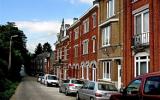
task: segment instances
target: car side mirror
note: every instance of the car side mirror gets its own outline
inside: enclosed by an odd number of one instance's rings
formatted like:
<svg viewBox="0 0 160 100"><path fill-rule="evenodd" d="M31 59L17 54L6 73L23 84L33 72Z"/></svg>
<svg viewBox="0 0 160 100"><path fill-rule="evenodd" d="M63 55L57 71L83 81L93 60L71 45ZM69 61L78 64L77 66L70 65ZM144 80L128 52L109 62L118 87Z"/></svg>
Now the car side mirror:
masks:
<svg viewBox="0 0 160 100"><path fill-rule="evenodd" d="M127 88L123 87L121 88L120 89L120 93L125 94L127 93L126 89Z"/></svg>

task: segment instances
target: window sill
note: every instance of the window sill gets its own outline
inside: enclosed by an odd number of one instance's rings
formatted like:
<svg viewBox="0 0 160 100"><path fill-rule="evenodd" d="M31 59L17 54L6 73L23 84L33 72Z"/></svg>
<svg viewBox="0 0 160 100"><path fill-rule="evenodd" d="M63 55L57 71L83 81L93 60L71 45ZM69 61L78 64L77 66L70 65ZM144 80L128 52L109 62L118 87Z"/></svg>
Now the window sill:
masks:
<svg viewBox="0 0 160 100"><path fill-rule="evenodd" d="M100 48L106 48L110 46L110 44L106 45L104 45Z"/></svg>
<svg viewBox="0 0 160 100"><path fill-rule="evenodd" d="M134 3L138 1L139 0L136 0L132 1L132 3Z"/></svg>

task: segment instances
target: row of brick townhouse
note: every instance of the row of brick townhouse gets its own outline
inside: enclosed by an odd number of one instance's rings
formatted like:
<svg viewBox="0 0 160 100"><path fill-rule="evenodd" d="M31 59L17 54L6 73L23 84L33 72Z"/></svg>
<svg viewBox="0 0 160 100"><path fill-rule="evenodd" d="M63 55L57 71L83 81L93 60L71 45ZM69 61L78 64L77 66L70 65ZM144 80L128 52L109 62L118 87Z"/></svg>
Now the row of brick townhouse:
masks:
<svg viewBox="0 0 160 100"><path fill-rule="evenodd" d="M60 31L57 36L58 40L55 44L55 48L56 48L54 52L56 60L55 64L53 64L56 69L56 73L59 77L63 79L70 78L75 78L88 80L99 81L110 81L115 83L118 88L122 86L121 82L125 85L131 80L135 77L141 74L160 70L160 41L159 37L160 31L160 0L95 0L93 6L85 13L79 18L74 18L74 22L72 25L64 24L64 19L61 26Z"/></svg>

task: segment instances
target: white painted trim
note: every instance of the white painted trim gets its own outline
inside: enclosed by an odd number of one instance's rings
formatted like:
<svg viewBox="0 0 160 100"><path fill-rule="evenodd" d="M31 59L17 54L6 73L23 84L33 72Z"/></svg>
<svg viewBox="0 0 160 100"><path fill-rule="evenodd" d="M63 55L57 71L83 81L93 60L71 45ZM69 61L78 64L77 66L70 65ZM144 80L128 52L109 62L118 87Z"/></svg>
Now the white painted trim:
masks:
<svg viewBox="0 0 160 100"><path fill-rule="evenodd" d="M146 71L148 74L149 70L149 67L148 62L150 61L149 57L150 55L149 54L145 52L140 52L142 53L137 53L134 57L134 75L136 78L136 72L137 74L136 69L137 71L136 66L137 61L138 62L138 72L139 70L138 75L140 75L140 62L146 62L146 67L147 67ZM144 59L139 59L137 60L136 57L141 57L142 56L146 56L148 58Z"/></svg>
<svg viewBox="0 0 160 100"><path fill-rule="evenodd" d="M106 58L98 59L98 61L110 60L114 61L112 60L123 59L123 57L114 57L112 58Z"/></svg>
<svg viewBox="0 0 160 100"><path fill-rule="evenodd" d="M116 22L120 20L117 18L112 18L99 25L99 27L101 27L112 22Z"/></svg>
<svg viewBox="0 0 160 100"><path fill-rule="evenodd" d="M133 11L132 12L133 15L135 15L135 14L147 9L149 9L149 4L147 4Z"/></svg>

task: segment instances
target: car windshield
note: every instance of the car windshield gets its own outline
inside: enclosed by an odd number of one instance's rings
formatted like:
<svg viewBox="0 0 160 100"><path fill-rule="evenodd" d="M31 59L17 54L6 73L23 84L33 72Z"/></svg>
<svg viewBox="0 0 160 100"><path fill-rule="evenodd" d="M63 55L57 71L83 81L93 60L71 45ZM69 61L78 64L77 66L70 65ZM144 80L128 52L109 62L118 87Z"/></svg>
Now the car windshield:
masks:
<svg viewBox="0 0 160 100"><path fill-rule="evenodd" d="M48 79L57 80L57 77L55 76L48 76Z"/></svg>
<svg viewBox="0 0 160 100"><path fill-rule="evenodd" d="M117 91L117 89L114 85L110 84L98 84L98 90L113 91Z"/></svg>
<svg viewBox="0 0 160 100"><path fill-rule="evenodd" d="M78 84L83 84L85 82L78 80L72 80L71 83Z"/></svg>

